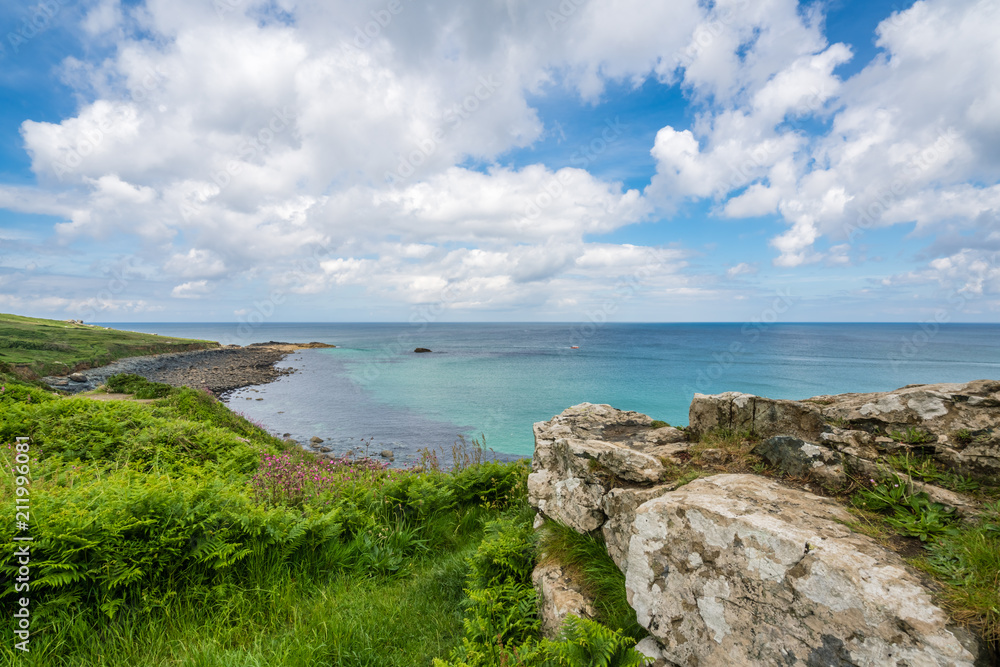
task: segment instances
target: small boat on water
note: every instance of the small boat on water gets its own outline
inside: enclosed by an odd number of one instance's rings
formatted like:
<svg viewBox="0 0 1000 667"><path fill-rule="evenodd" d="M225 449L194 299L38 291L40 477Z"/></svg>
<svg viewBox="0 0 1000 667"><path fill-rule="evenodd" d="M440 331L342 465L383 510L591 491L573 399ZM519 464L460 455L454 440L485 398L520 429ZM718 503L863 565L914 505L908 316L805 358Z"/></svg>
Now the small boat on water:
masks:
<svg viewBox="0 0 1000 667"><path fill-rule="evenodd" d="M579 349L579 346L570 346L570 349Z"/></svg>

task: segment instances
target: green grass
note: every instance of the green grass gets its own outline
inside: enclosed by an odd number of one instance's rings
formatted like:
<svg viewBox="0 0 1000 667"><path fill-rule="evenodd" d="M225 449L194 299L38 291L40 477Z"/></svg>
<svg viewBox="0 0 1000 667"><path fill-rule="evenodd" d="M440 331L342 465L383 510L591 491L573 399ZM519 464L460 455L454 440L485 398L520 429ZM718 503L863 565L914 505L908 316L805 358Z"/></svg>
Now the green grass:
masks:
<svg viewBox="0 0 1000 667"><path fill-rule="evenodd" d="M466 557L475 544L475 536L468 537L464 548L421 561L407 578L370 578L342 575L317 584L285 579L268 590L229 588L212 604L189 601L171 606L170 614L146 615L111 622L69 610L52 614L39 634L48 635L27 657L5 655L2 664L89 667L220 667L258 665L401 667L427 665L459 642L463 633L461 607L464 595L462 586L467 570Z"/></svg>
<svg viewBox="0 0 1000 667"><path fill-rule="evenodd" d="M124 378L127 389L150 390L161 397L148 404L58 396L0 373L0 441L0 466L9 470L17 453L12 441L19 436L31 437L31 655L14 654L11 641L0 647L0 665L427 665L434 656L446 655L464 638L463 613L469 560L479 545L485 521L524 501L527 466L519 463L479 462L453 473L388 470L368 460L330 461L287 445L201 390L170 388ZM11 638L16 594L11 583L17 570L13 521L0 523L0 570L6 583L0 591L0 632ZM14 517L15 477L0 476L0 502L8 516Z"/></svg>
<svg viewBox="0 0 1000 667"><path fill-rule="evenodd" d="M592 535L583 535L557 522L547 521L541 531L539 547L546 560L551 560L577 572L588 597L593 600L601 623L637 641L646 636L647 632L637 623L635 612L628 604L625 587L625 576L610 557L603 539Z"/></svg>
<svg viewBox="0 0 1000 667"><path fill-rule="evenodd" d="M976 524L944 536L930 545L928 556L916 563L947 586L943 594L946 605L956 619L979 629L987 640L992 641L995 647L1000 647L1000 501L987 508Z"/></svg>
<svg viewBox="0 0 1000 667"><path fill-rule="evenodd" d="M81 325L59 321L0 314L0 371L16 374L25 379L31 379L50 374L64 375L74 371L100 366L125 357L211 348L219 346L216 342L174 338Z"/></svg>

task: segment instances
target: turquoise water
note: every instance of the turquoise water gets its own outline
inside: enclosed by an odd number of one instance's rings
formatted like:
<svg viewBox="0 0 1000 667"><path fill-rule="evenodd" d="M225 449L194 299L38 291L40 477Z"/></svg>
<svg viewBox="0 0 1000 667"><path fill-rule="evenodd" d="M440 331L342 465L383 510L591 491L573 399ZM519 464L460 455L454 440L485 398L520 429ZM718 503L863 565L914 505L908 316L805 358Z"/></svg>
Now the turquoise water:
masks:
<svg viewBox="0 0 1000 667"><path fill-rule="evenodd" d="M324 342L337 345L338 349L304 350L289 356L283 364L300 370L271 384L238 391L229 398L231 406L260 421L273 430L303 440L315 435L339 446L354 446L364 437L375 451L389 446L402 458L423 446L449 446L459 436L485 436L487 445L503 453L530 455L533 447L532 424L552 417L571 405L586 401L642 412L674 424L685 424L692 394L736 390L777 398L805 398L817 394L890 390L910 383L953 382L1000 377L1000 325L838 324L609 324L604 326L560 324L288 324L238 328L231 324L118 324L118 328L244 344L257 341ZM413 354L417 346L433 349L431 354Z"/></svg>

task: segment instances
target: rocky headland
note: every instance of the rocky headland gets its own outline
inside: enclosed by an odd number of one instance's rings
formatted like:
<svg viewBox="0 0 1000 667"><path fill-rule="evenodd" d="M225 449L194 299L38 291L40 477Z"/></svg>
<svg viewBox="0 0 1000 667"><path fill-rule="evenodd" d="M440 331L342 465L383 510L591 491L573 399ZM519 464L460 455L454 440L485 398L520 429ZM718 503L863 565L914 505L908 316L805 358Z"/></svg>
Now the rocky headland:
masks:
<svg viewBox="0 0 1000 667"><path fill-rule="evenodd" d="M580 533L599 534L624 577L628 600L649 636L637 646L660 667L671 665L745 665L986 666L998 659L976 628L960 624L938 597L939 587L904 559L922 548L915 538L878 539L854 530L858 518L849 512L846 500L856 489L889 477L965 522L975 522L981 503L974 497L912 477L899 469L899 461L923 461L939 470L990 486L1000 482L1000 382L982 380L963 384L911 385L892 392L820 396L800 401L775 400L741 393L693 396L687 428L668 427L642 414L584 402L534 426L536 449L528 483L529 501L538 510L537 529L552 519ZM571 570L548 558L534 573L543 628L552 633L568 614L593 618L595 606Z"/></svg>
<svg viewBox="0 0 1000 667"><path fill-rule="evenodd" d="M58 390L74 393L92 390L105 382L112 375L127 373L139 375L151 381L177 386L205 387L219 396L246 386L265 384L295 371L290 368L276 368L275 364L298 349L331 348L336 346L323 343L294 344L270 341L242 346L229 346L213 349L135 357L120 360L106 366L91 369L65 376L44 377L43 381Z"/></svg>

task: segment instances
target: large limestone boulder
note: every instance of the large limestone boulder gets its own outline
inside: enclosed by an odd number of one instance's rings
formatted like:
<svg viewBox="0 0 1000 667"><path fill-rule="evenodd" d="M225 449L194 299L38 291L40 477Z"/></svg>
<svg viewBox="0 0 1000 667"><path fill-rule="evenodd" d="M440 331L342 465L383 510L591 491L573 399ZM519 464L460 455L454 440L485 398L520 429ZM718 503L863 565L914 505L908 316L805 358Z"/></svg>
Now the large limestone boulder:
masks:
<svg viewBox="0 0 1000 667"><path fill-rule="evenodd" d="M622 486L641 487L653 486L663 477L665 470L664 461L675 457L689 446L683 432L672 427L654 428L651 417L635 412L618 410L610 406L585 403L569 408L549 421L534 424L535 448L532 471L528 479L529 502L542 514L584 533L600 528L608 517L602 507L603 498L613 488Z"/></svg>
<svg viewBox="0 0 1000 667"><path fill-rule="evenodd" d="M851 516L833 501L783 486L774 481L752 475L721 475L704 478L643 503L636 510L629 543L626 588L640 624L648 629L667 665L841 665L909 667L939 665L976 666L980 647L967 633L950 625L948 618L898 556L840 524Z"/></svg>
<svg viewBox="0 0 1000 667"><path fill-rule="evenodd" d="M1000 481L1000 381L978 380L961 384L910 385L890 392L823 395L799 401L778 400L735 392L712 395L695 394L689 413L689 433L695 436L720 428L751 430L762 439L778 436L788 436L843 452L847 459L873 460L901 448L933 456L938 462L961 473L996 483Z"/></svg>

